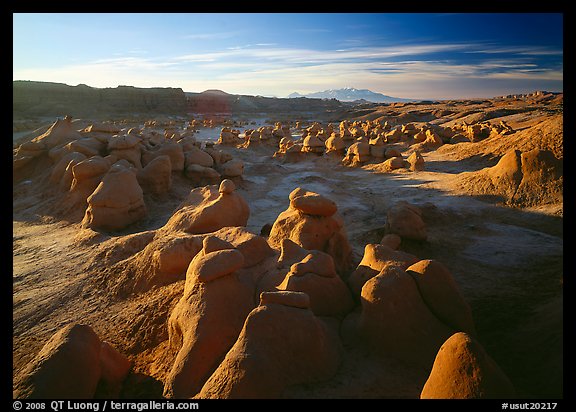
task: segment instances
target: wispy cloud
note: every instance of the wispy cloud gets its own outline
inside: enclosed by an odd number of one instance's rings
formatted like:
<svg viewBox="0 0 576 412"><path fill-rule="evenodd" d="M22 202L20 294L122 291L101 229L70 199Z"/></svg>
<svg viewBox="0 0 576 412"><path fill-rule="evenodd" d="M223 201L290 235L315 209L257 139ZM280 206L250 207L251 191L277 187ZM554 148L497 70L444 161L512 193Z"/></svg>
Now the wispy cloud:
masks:
<svg viewBox="0 0 576 412"><path fill-rule="evenodd" d="M184 54L159 58L150 58L133 54L46 69L14 70L14 79L22 79L84 83L99 87L112 84L130 84L142 87L182 87L188 91L218 88L234 93L268 94L266 90L286 90L285 95L294 90L305 92L317 91L320 87L332 88L344 84L368 88L372 85L381 85L383 91L391 92L401 87L414 93L401 93L407 97L418 97L418 88L427 84L448 85L470 79L483 82L494 81L536 81L563 82L562 64L543 66L539 56L558 55L558 50L539 47L488 47L484 44L453 43L396 45L388 47L353 47L326 50L280 47L273 43L261 43L209 52ZM460 58L467 55L467 59Z"/></svg>
<svg viewBox="0 0 576 412"><path fill-rule="evenodd" d="M512 54L524 56L563 56L563 51L562 49L537 46L504 46L485 44L478 44L476 49L466 51L466 53L475 54Z"/></svg>

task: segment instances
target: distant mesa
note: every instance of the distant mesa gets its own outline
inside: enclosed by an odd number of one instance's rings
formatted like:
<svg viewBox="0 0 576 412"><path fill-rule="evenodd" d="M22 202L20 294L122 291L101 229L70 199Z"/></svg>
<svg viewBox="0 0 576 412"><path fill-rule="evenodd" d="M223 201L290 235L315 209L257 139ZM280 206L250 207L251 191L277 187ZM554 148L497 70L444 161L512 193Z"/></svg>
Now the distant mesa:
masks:
<svg viewBox="0 0 576 412"><path fill-rule="evenodd" d="M388 96L383 94L371 91L367 89L345 88L340 89L332 89L306 94L301 94L297 92L291 93L287 98L304 98L335 99L344 102L352 102L363 101L377 103L408 102L415 101L412 99L408 99Z"/></svg>

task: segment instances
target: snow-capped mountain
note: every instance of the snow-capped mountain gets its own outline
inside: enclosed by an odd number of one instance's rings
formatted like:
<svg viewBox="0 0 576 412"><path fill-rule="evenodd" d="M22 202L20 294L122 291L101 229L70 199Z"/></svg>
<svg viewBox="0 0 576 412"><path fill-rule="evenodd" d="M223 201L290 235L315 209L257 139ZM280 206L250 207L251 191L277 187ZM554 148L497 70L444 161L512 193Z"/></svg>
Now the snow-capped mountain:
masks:
<svg viewBox="0 0 576 412"><path fill-rule="evenodd" d="M380 93L373 92L367 89L345 88L340 89L333 89L307 94L302 94L295 92L290 94L287 98L296 98L303 97L314 98L331 99L333 98L338 100L347 102L359 100L365 100L370 102L379 103L404 102L414 101L413 100L388 96Z"/></svg>

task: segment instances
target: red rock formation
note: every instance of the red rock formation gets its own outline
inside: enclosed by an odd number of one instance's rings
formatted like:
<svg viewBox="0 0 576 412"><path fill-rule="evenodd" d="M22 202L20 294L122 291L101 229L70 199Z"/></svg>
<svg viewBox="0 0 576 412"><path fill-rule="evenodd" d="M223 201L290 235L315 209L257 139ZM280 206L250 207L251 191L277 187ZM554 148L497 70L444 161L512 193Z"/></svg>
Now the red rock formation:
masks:
<svg viewBox="0 0 576 412"><path fill-rule="evenodd" d="M204 385L197 397L201 398L250 399L279 398L287 386L299 383L309 383L327 379L334 375L340 362L341 350L337 332L331 329L308 309L309 301L306 294L297 292L269 292L261 294L260 305L248 315L239 337L220 365Z"/></svg>
<svg viewBox="0 0 576 412"><path fill-rule="evenodd" d="M138 183L135 172L119 164L114 164L104 177L96 189L87 199L88 204L82 224L84 228L89 227L93 229L109 231L114 231L122 229L146 216L147 212L143 197L143 192Z"/></svg>
<svg viewBox="0 0 576 412"><path fill-rule="evenodd" d="M188 268L183 296L172 312L168 323L170 344L178 353L164 387L165 396L180 398L194 396L217 367L221 359L232 346L238 337L246 317L254 306L253 289L240 281L235 272L243 266L244 260L242 253L235 249L214 250L215 244L206 238L204 242L204 247L208 246L210 252L203 251L194 257Z"/></svg>
<svg viewBox="0 0 576 412"><path fill-rule="evenodd" d="M337 275L331 255L317 251L312 251L299 262L292 265L289 271L283 281L277 288L279 290L293 291L306 293L310 299L310 308L315 315L320 316L341 316L349 312L353 308L354 304L351 294L343 280Z"/></svg>
<svg viewBox="0 0 576 412"><path fill-rule="evenodd" d="M422 218L422 211L416 206L409 204L402 200L390 208L387 213L386 230L387 233L394 233L398 235L402 238L417 240L427 240L427 233L426 226Z"/></svg>
<svg viewBox="0 0 576 412"><path fill-rule="evenodd" d="M465 333L460 332L454 334L441 346L436 357L430 374L419 397L423 399L510 399L515 398L515 390L508 378L500 368L477 341Z"/></svg>
<svg viewBox="0 0 576 412"><path fill-rule="evenodd" d="M341 218L335 209L333 202L323 196L297 188L290 195L291 203L287 210L281 213L273 224L268 241L272 247L279 249L283 239L289 239L306 249L323 251L331 255L334 260L337 270L341 276L352 268L352 250L349 244ZM311 210L319 214L308 214L304 211ZM296 208L302 206L304 210ZM333 212L331 216L326 215ZM296 199L302 197L304 199Z"/></svg>
<svg viewBox="0 0 576 412"><path fill-rule="evenodd" d="M58 331L49 339L36 356L20 374L20 379L13 393L14 398L47 399L89 399L94 397L98 386L105 387L108 395L118 395L124 380L130 371L131 364L128 359L108 343L101 341L90 326L79 324L69 324Z"/></svg>
<svg viewBox="0 0 576 412"><path fill-rule="evenodd" d="M210 233L222 228L232 226L245 226L248 220L250 211L246 202L241 196L234 192L235 186L232 182L225 179L220 185L220 190L213 186L209 186L202 188L193 189L189 197L190 201L174 213L165 226L169 227L173 230L180 230L194 234Z"/></svg>

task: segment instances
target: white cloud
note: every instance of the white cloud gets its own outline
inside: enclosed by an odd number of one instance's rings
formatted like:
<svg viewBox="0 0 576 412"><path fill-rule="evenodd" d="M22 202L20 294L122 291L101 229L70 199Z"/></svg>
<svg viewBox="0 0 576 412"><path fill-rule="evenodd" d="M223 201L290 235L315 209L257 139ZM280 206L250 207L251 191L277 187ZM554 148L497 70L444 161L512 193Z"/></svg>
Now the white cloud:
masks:
<svg viewBox="0 0 576 412"><path fill-rule="evenodd" d="M452 52L467 52L485 53L476 46L469 44L420 44L386 47L362 47L333 50L318 50L303 48L276 47L272 44L261 43L240 48L228 49L205 53L190 53L161 59L129 55L46 69L21 69L14 67L13 79L51 81L73 84L83 83L98 87L113 87L120 84L126 84L142 87L181 87L187 91L200 91L212 88L217 88L233 93L284 96L295 90L304 93L350 85L390 94L395 91L402 97L422 97L422 88L441 85L452 88L468 80L487 82L491 80L552 81L563 82L562 68L542 67L526 54L526 49L544 53L546 49L524 48L515 48L517 55L494 59L481 59L476 63L463 63L455 58L451 60L432 59L437 53ZM506 53L500 48L501 54Z"/></svg>

